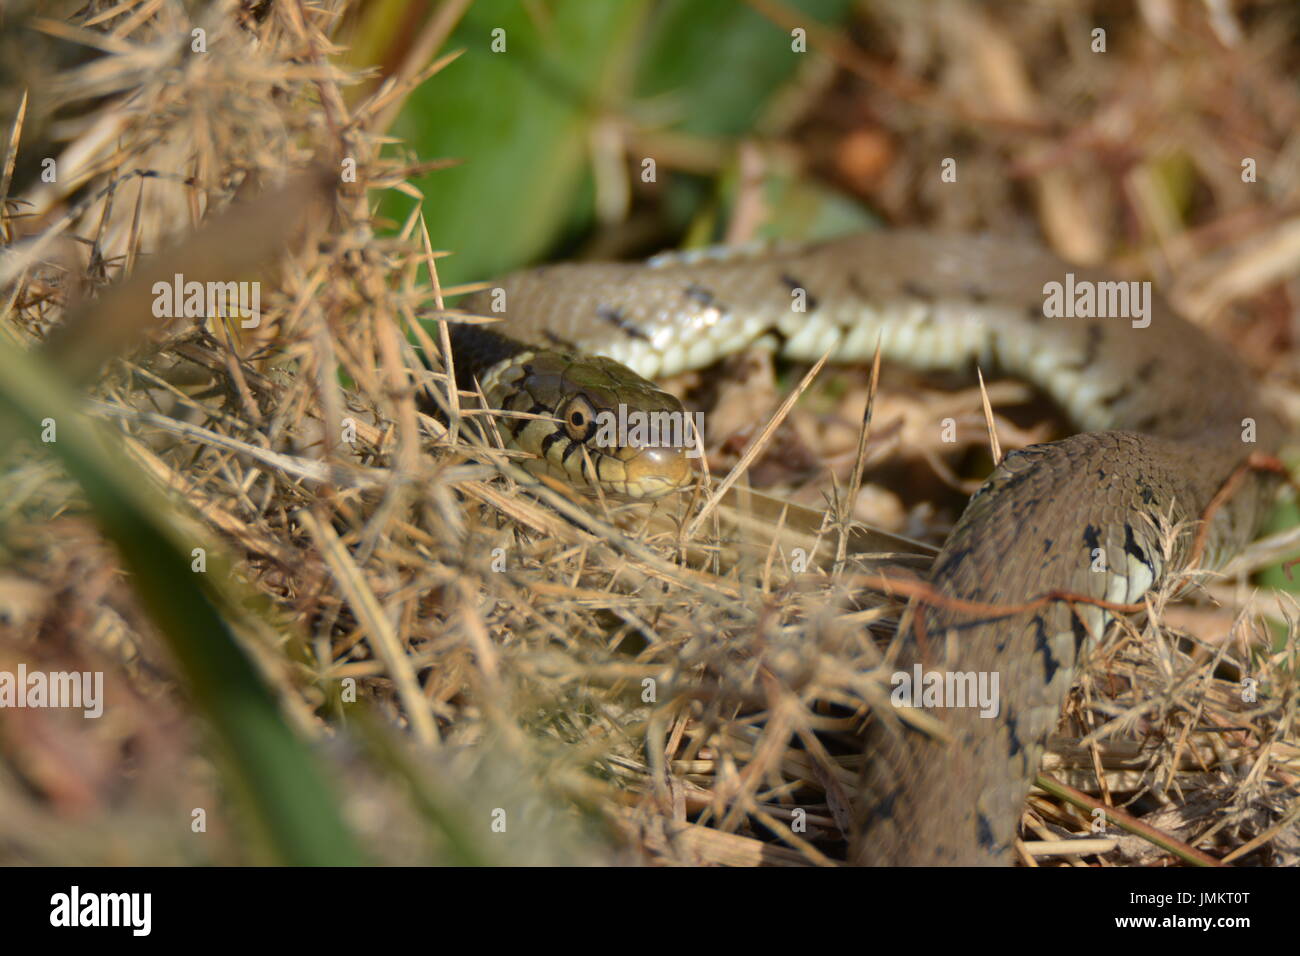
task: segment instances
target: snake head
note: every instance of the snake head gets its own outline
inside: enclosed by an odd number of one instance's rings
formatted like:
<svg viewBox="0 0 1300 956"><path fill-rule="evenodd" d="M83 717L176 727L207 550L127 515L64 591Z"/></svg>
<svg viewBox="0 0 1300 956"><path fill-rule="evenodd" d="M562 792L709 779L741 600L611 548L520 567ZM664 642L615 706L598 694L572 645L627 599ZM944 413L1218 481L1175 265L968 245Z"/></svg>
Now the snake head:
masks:
<svg viewBox="0 0 1300 956"><path fill-rule="evenodd" d="M696 447L695 422L676 398L609 358L568 356L561 353L537 353L526 362L527 375L515 385L527 394L531 407L546 406L553 418L531 422L514 436L513 445L536 456L522 465L531 472L553 475L586 492L631 499L655 499L685 487L694 476L688 452Z"/></svg>

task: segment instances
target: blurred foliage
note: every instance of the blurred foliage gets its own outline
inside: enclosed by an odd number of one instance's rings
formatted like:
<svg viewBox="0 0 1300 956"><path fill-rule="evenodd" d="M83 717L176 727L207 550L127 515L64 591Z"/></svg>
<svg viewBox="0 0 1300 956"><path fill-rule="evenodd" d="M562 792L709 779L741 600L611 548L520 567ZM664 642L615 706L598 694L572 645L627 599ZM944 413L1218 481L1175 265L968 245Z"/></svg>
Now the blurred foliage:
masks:
<svg viewBox="0 0 1300 956"><path fill-rule="evenodd" d="M790 35L739 0L712 2L629 0L613 3L567 0L526 4L508 0L480 0L471 6L446 46L466 51L455 63L413 93L393 129L424 159L449 157L464 161L454 169L436 171L416 182L426 197L424 211L434 245L457 253L439 265L440 276L446 284L490 278L540 258L560 240L584 233L593 222L592 142L602 123L610 121L732 141L748 132L776 92L793 76L804 54L792 52ZM824 25L838 23L850 9L850 0L800 0L789 5ZM685 216L710 187L675 174L670 188L687 190L689 202L674 204ZM393 196L383 210L391 219L404 220L412 201ZM362 25L373 57L376 29L373 20ZM393 31L402 27L388 6L377 6L375 16L391 16Z"/></svg>
<svg viewBox="0 0 1300 956"><path fill-rule="evenodd" d="M433 173L415 183L426 195L424 210L434 247L454 250L458 255L440 264L440 276L448 283L488 277L539 255L570 221L584 173L590 124L626 80L622 52L634 43L646 3L605 3L565 0L549 6L551 19L542 25L531 20L529 5L506 1L472 5L448 46L467 50L453 65L415 91L393 129L424 158L451 157L465 160L462 166ZM386 212L402 219L411 202L395 196ZM504 30L505 53L491 52L494 30Z"/></svg>
<svg viewBox="0 0 1300 956"><path fill-rule="evenodd" d="M682 111L676 129L697 135L741 137L753 129L772 95L793 75L805 54L793 52L790 34L770 21L742 0L703 3L690 0L673 0L658 6L638 68L636 91L639 97L669 96ZM792 11L802 11L812 21L826 26L843 23L851 9L851 0L796 0L785 5Z"/></svg>
<svg viewBox="0 0 1300 956"><path fill-rule="evenodd" d="M132 576L132 585L174 657L197 712L206 719L222 759L223 774L255 835L249 860L304 865L344 865L363 861L316 760L284 722L277 702L232 631L237 621L252 622L237 606L227 563L210 543L197 537L192 522L181 521L136 466L114 451L115 445L78 411L78 396L63 374L40 355L0 343L0 437L7 446L14 435L35 436L45 433L54 438L44 445L79 483L107 537L115 544ZM206 555L206 571L196 571L191 558L197 547Z"/></svg>
<svg viewBox="0 0 1300 956"><path fill-rule="evenodd" d="M1300 526L1300 501L1283 499L1275 505L1261 534L1271 535L1281 533ZM1284 569L1284 562L1265 569L1258 574L1258 583L1262 586L1284 590L1294 593L1300 593L1300 569L1292 568L1289 573ZM1286 462L1293 475L1300 473L1300 464L1291 458Z"/></svg>

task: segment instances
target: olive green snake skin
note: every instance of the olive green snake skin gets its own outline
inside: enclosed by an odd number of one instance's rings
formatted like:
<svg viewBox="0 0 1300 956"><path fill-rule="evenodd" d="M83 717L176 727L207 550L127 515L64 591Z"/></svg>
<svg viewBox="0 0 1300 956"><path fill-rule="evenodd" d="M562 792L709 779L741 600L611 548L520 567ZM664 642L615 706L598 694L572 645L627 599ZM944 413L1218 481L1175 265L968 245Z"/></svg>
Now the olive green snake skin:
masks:
<svg viewBox="0 0 1300 956"><path fill-rule="evenodd" d="M533 426L557 468L583 456L584 413L611 401L676 403L670 398L646 398L639 380L701 367L753 344L765 344L796 360L870 361L879 339L883 358L918 368L1000 372L1029 380L1057 402L1083 433L1009 454L970 502L932 567L932 586L947 599L1014 606L1057 591L1128 604L1188 565L1198 520L1228 479L1241 470L1241 484L1213 513L1199 565L1212 567L1238 551L1256 535L1276 479L1242 465L1252 453L1275 454L1284 435L1280 422L1260 401L1249 372L1226 348L1152 298L1149 326L1138 328L1127 317L1061 318L1044 315L1044 283L1110 278L1067 265L1032 244L987 237L943 237L913 232L875 232L806 245L661 257L646 264L562 264L515 274L463 304L464 310L506 319L497 329L530 347L458 325L453 353L462 382L494 381L484 392L495 405L540 415ZM1011 614L914 601L904 616L897 669L998 674L999 713L987 718L971 706L929 710L945 725L949 741L934 739L887 715L870 720L853 859L868 864L1010 864L1021 807L1072 680L1079 647L1101 634L1110 614L1095 606L1055 600ZM636 372L622 383L616 371L582 372L582 355L605 355ZM661 454L654 462L671 472L649 496L673 490L684 480L677 460ZM571 415L574 392L586 395L575 427L541 419ZM1185 528L1166 553L1156 518ZM615 463L613 479L629 481L632 468Z"/></svg>

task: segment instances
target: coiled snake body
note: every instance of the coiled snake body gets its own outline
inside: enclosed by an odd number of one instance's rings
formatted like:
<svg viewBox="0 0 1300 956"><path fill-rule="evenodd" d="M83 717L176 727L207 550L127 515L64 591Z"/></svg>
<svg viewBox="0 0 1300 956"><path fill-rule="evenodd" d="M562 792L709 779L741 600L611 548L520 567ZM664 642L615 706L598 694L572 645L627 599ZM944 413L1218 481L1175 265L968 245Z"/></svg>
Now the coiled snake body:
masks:
<svg viewBox="0 0 1300 956"><path fill-rule="evenodd" d="M1252 452L1273 454L1282 439L1281 423L1261 404L1248 371L1227 349L1153 299L1149 325L1137 328L1127 317L1057 318L1044 314L1045 283L1103 281L1106 277L1069 266L1033 245L993 238L943 237L913 232L876 232L811 244L751 251L673 255L642 264L563 264L516 274L464 304L470 312L505 315L504 338L469 326L454 327L454 356L462 382L479 381L493 406L552 417L506 428L507 436L540 456L544 469L624 495L654 496L674 490L689 477L683 460L660 450L591 448L591 415L618 402L655 409L676 409L676 402L641 379L701 367L748 346L764 343L796 360L869 361L879 340L884 358L924 369L980 369L1023 377L1051 396L1084 432L1008 455L969 504L932 567L932 584L943 596L980 604L1020 605L1055 591L1129 604L1189 564L1198 518ZM948 741L933 739L886 715L871 719L854 858L861 863L1009 864L1020 808L1074 675L1077 651L1088 637L1098 637L1110 615L1096 606L1057 601L1002 615L944 604L908 607L896 669L997 674L1000 694L996 717L965 706L931 711L946 725ZM1214 509L1199 565L1212 567L1250 542L1262 519L1274 479L1247 468L1236 491ZM1160 521L1184 528L1168 551L1161 542ZM588 365L586 355L604 356L614 361Z"/></svg>

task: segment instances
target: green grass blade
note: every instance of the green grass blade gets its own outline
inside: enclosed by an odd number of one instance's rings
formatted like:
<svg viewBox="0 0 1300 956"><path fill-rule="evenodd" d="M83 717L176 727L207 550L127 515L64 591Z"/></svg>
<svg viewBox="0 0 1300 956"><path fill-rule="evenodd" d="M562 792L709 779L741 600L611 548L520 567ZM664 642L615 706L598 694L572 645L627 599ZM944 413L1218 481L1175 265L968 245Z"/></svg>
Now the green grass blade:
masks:
<svg viewBox="0 0 1300 956"><path fill-rule="evenodd" d="M208 721L217 745L225 778L253 825L262 856L283 864L342 865L363 861L334 803L324 777L306 746L290 732L272 695L235 638L218 604L228 605L212 575L191 571L191 548L208 546L206 541L183 541L168 517L169 507L147 479L122 457L111 453L103 434L78 410L78 396L43 357L24 353L6 344L0 346L0 419L7 419L10 430L37 440L46 423L53 422L56 439L47 445L84 491L101 526L119 550L139 598L164 637L185 680L197 713Z"/></svg>

